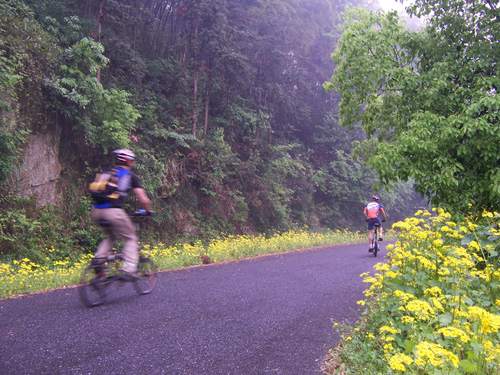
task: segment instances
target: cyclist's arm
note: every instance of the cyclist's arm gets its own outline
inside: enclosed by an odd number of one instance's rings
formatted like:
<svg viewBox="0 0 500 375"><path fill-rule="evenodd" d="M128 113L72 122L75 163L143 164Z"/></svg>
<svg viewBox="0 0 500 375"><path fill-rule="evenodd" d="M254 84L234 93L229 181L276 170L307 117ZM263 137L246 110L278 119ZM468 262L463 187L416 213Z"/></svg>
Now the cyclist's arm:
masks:
<svg viewBox="0 0 500 375"><path fill-rule="evenodd" d="M386 220L386 216L385 211L382 207L380 210L382 212L383 216L383 217L384 222Z"/></svg>
<svg viewBox="0 0 500 375"><path fill-rule="evenodd" d="M144 208L145 209L150 212L152 211L152 206L151 202L143 188L134 188L133 191L136 196L141 204Z"/></svg>

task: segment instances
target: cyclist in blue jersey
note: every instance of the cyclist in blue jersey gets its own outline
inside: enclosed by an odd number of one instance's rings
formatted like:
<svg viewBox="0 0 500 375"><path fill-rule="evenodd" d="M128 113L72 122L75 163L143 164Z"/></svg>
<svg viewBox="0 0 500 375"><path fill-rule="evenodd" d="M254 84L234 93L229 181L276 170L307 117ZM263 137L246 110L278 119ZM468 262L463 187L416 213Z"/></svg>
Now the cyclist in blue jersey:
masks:
<svg viewBox="0 0 500 375"><path fill-rule="evenodd" d="M152 207L151 202L141 185L139 178L131 171L135 166L135 155L132 151L124 149L114 150L116 158L116 176L118 179L118 198L94 203L94 208L91 213L91 217L94 222L105 221L110 224L103 227L104 232L108 235L99 245L93 261L96 265L102 264L100 258L104 259L113 253L113 248L120 237L124 239L123 255L124 257L124 268L125 276L131 280L137 277L136 273L139 256L138 251L138 238L135 227L126 211L122 207L124 200L131 189L141 204L148 212L152 212Z"/></svg>

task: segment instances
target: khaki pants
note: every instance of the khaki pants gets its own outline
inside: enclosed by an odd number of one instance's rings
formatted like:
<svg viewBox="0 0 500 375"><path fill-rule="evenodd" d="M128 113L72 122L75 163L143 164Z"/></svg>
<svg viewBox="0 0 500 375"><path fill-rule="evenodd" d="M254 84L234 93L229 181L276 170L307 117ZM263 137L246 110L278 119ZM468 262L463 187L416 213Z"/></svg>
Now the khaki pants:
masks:
<svg viewBox="0 0 500 375"><path fill-rule="evenodd" d="M129 272L136 272L139 255L138 252L139 247L138 243L138 239L134 225L124 209L117 208L108 208L104 209L93 209L91 213L91 217L94 222L101 220L107 220L111 225L102 228L108 237L101 242L95 255L96 258L104 258L112 254L117 241L120 237L124 239L124 247L122 252L124 257L125 264L124 271Z"/></svg>

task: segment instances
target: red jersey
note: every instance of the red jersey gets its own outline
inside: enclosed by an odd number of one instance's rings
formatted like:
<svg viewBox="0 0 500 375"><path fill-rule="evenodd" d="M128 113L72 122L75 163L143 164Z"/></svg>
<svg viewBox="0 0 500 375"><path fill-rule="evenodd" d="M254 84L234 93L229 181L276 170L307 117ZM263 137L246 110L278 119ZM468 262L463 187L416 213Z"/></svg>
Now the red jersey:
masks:
<svg viewBox="0 0 500 375"><path fill-rule="evenodd" d="M364 211L366 215L367 219L373 219L378 218L379 210L383 210L382 204L372 201L365 206Z"/></svg>

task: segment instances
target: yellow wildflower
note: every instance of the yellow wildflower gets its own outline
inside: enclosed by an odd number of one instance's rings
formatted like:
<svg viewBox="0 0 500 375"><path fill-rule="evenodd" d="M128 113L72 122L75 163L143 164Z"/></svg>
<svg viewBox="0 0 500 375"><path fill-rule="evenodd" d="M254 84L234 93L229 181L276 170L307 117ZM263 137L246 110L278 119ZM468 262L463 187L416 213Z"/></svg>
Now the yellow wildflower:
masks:
<svg viewBox="0 0 500 375"><path fill-rule="evenodd" d="M406 303L410 300L415 298L416 297L412 294L404 292L400 290L395 290L394 293L395 296L400 298L402 302L402 303Z"/></svg>
<svg viewBox="0 0 500 375"><path fill-rule="evenodd" d="M411 357L402 353L398 353L398 354L392 356L389 360L389 364L391 368L391 369L403 372L407 371L405 366L411 365L413 361Z"/></svg>
<svg viewBox="0 0 500 375"><path fill-rule="evenodd" d="M468 245L468 248L471 250L476 251L480 251L481 249L481 248L477 241L473 240L475 241L471 241Z"/></svg>
<svg viewBox="0 0 500 375"><path fill-rule="evenodd" d="M425 290L424 291L424 295L426 295L430 294L434 296L438 296L442 295L442 292L440 288L436 286L434 287L429 288Z"/></svg>
<svg viewBox="0 0 500 375"><path fill-rule="evenodd" d="M441 247L443 244L444 243L442 239L437 239L433 241L432 244L436 247Z"/></svg>
<svg viewBox="0 0 500 375"><path fill-rule="evenodd" d="M403 316L401 319L401 321L405 324L410 324L414 322L415 322L415 318L414 318L410 316Z"/></svg>
<svg viewBox="0 0 500 375"><path fill-rule="evenodd" d="M434 316L434 311L428 302L420 300L412 300L407 304L406 309L409 311L414 313L416 317L422 320L427 320L430 316Z"/></svg>
<svg viewBox="0 0 500 375"><path fill-rule="evenodd" d="M470 337L462 330L458 328L454 327L444 327L440 329L436 332L441 334L445 337L459 338L462 342L466 343L470 341Z"/></svg>
<svg viewBox="0 0 500 375"><path fill-rule="evenodd" d="M493 218L493 213L485 211L483 211L482 216L482 217Z"/></svg>
<svg viewBox="0 0 500 375"><path fill-rule="evenodd" d="M384 345L383 348L385 353L387 353L393 350L393 345L390 343L388 343Z"/></svg>
<svg viewBox="0 0 500 375"><path fill-rule="evenodd" d="M397 330L393 327L386 326L382 326L379 330L380 333L382 333L386 332L391 334L395 334L398 333L399 330Z"/></svg>
<svg viewBox="0 0 500 375"><path fill-rule="evenodd" d="M500 316L491 313L479 307L475 306L470 306L468 309L468 314L473 317L479 320L481 324L480 331L486 333L499 332L500 328Z"/></svg>
<svg viewBox="0 0 500 375"><path fill-rule="evenodd" d="M416 359L415 361L417 365L423 367L429 362L435 367L439 368L449 362L455 367L458 367L459 363L458 357L451 352L448 351L438 344L426 342L425 341L416 345L415 349Z"/></svg>

